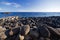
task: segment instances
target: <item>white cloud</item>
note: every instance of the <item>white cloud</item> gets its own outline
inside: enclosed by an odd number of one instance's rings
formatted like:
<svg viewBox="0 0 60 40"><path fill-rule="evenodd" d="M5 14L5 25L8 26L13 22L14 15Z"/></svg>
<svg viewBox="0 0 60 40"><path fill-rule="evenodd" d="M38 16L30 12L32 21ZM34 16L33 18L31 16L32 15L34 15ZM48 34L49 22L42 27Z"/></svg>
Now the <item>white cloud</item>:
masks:
<svg viewBox="0 0 60 40"><path fill-rule="evenodd" d="M32 9L34 10L30 9L32 10L17 10L17 12L60 12L60 9L39 9L41 10L37 9Z"/></svg>
<svg viewBox="0 0 60 40"><path fill-rule="evenodd" d="M11 5L11 3L7 2L1 2L1 4L7 5Z"/></svg>
<svg viewBox="0 0 60 40"><path fill-rule="evenodd" d="M1 11L3 9L1 8L0 8Z"/></svg>
<svg viewBox="0 0 60 40"><path fill-rule="evenodd" d="M19 9L15 11L20 12L36 12L36 10L29 9L31 10L23 9Z"/></svg>
<svg viewBox="0 0 60 40"><path fill-rule="evenodd" d="M14 7L18 8L22 6L20 5L15 3L11 4L15 6Z"/></svg>
<svg viewBox="0 0 60 40"><path fill-rule="evenodd" d="M17 8L21 7L21 5L16 3L6 2L1 2L1 4L9 6L12 6Z"/></svg>

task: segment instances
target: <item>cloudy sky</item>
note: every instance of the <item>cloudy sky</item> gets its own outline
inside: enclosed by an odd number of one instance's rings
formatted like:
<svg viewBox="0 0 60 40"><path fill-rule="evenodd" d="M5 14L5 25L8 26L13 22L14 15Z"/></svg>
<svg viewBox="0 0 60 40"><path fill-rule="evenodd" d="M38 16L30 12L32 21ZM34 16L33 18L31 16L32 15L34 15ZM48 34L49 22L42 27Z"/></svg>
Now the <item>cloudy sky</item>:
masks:
<svg viewBox="0 0 60 40"><path fill-rule="evenodd" d="M60 12L60 0L0 0L0 12Z"/></svg>

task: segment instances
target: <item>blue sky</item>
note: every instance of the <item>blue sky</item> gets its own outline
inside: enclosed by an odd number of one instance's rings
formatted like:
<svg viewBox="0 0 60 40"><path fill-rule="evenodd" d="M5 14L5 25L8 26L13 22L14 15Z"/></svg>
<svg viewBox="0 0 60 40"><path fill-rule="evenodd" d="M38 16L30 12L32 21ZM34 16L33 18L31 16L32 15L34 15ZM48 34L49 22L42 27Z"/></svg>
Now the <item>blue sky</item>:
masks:
<svg viewBox="0 0 60 40"><path fill-rule="evenodd" d="M60 0L0 0L0 12L60 12Z"/></svg>

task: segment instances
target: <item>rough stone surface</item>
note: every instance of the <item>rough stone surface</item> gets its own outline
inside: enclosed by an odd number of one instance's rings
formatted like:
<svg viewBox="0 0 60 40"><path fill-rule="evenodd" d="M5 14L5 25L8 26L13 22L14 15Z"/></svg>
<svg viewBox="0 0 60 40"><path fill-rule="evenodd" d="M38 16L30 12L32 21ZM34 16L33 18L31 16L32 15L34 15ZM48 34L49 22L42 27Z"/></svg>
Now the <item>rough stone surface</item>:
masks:
<svg viewBox="0 0 60 40"><path fill-rule="evenodd" d="M60 16L53 17L55 16L49 17L22 17L14 16L10 16L12 17L0 18L0 40L60 40Z"/></svg>

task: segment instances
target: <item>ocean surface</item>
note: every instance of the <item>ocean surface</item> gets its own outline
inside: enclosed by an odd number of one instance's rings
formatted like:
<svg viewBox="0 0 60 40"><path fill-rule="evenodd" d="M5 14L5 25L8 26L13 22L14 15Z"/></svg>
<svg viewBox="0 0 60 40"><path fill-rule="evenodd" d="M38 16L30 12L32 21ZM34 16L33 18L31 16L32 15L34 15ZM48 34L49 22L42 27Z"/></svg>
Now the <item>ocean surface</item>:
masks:
<svg viewBox="0 0 60 40"><path fill-rule="evenodd" d="M3 17L14 16L26 17L43 17L54 16L60 16L60 12L11 12L8 14L6 14L2 12L0 12L0 18Z"/></svg>

